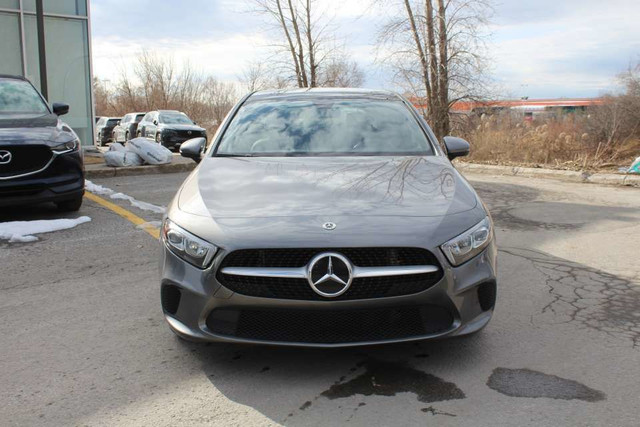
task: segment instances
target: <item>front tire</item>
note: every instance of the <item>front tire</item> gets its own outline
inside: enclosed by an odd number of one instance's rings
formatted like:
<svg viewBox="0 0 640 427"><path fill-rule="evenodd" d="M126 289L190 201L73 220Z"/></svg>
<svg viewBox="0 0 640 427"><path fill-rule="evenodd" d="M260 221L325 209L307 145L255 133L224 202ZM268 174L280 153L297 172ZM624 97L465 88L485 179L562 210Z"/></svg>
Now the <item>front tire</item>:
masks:
<svg viewBox="0 0 640 427"><path fill-rule="evenodd" d="M60 202L56 202L57 210L64 212L75 212L79 210L81 206L84 198L80 196L73 199Z"/></svg>
<svg viewBox="0 0 640 427"><path fill-rule="evenodd" d="M160 133L156 133L155 138L156 143L161 144L161 135Z"/></svg>

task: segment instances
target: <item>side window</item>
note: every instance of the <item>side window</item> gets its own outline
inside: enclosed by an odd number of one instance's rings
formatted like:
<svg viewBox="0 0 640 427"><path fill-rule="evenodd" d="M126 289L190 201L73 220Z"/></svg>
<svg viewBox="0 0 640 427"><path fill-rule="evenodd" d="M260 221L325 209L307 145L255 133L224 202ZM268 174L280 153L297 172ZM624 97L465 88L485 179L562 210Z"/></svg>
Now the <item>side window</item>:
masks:
<svg viewBox="0 0 640 427"><path fill-rule="evenodd" d="M130 119L130 115L125 115L125 117L121 120L121 124L124 124L129 123Z"/></svg>

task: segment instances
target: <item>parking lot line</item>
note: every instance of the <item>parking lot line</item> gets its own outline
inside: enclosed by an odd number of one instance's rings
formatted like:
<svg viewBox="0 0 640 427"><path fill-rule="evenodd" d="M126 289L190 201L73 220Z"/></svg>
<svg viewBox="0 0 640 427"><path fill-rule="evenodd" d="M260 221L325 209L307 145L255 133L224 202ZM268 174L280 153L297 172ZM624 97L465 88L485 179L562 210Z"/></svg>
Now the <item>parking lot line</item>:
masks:
<svg viewBox="0 0 640 427"><path fill-rule="evenodd" d="M110 210L141 228L156 239L159 239L160 233L159 229L131 212L92 193L85 191L85 197L90 200L93 201Z"/></svg>

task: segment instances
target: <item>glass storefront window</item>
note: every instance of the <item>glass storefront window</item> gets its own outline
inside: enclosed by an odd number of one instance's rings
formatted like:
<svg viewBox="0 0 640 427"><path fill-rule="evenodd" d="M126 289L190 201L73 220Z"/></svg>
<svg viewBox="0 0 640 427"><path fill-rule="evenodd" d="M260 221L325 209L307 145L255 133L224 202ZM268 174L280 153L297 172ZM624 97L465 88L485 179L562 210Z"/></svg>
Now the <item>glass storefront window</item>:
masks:
<svg viewBox="0 0 640 427"><path fill-rule="evenodd" d="M0 74L22 75L22 59L20 37L19 15L15 13L0 12Z"/></svg>
<svg viewBox="0 0 640 427"><path fill-rule="evenodd" d="M19 9L19 0L0 0L0 9Z"/></svg>
<svg viewBox="0 0 640 427"><path fill-rule="evenodd" d="M50 13L51 14L87 16L87 0L43 0L43 6L44 14ZM23 0L23 7L25 11L32 12L36 11L36 0Z"/></svg>
<svg viewBox="0 0 640 427"><path fill-rule="evenodd" d="M77 133L82 143L86 145L93 144L93 127L88 28L88 19L79 17L74 19L70 16L86 16L88 0L44 0L44 23L48 86L48 103L61 102L69 104L70 110L64 119ZM24 75L39 89L41 89L37 23L35 12L35 0L23 0L24 13L0 11L0 74ZM0 9L13 7L14 3L0 0ZM69 15L69 18L48 15L46 14ZM21 30L20 15L22 18L23 34ZM19 7L20 2L16 2L15 7Z"/></svg>

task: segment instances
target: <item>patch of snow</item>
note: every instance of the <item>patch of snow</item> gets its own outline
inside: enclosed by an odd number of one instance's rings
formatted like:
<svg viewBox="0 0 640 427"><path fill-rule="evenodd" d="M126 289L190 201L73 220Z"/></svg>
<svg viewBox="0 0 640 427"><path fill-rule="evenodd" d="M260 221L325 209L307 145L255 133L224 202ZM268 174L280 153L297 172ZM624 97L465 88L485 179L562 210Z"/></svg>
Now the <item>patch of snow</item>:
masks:
<svg viewBox="0 0 640 427"><path fill-rule="evenodd" d="M114 191L108 188L95 184L89 180L85 180L85 188L86 190L99 195L103 195L108 196L114 193Z"/></svg>
<svg viewBox="0 0 640 427"><path fill-rule="evenodd" d="M88 180L85 180L85 188L86 190L99 195L108 196L112 199L123 200L127 200L131 205L140 209L157 213L163 214L167 211L165 207L159 206L146 202L140 201L128 195L121 193L117 193L113 190L96 184Z"/></svg>
<svg viewBox="0 0 640 427"><path fill-rule="evenodd" d="M19 242L23 243L37 241L38 239L34 234L46 233L73 228L81 224L92 221L88 215L73 219L36 220L30 221L15 221L0 223L0 240L8 240L10 243Z"/></svg>
<svg viewBox="0 0 640 427"><path fill-rule="evenodd" d="M166 212L166 208L164 207L141 201L138 200L132 197L122 193L115 193L110 196L111 199L116 199L125 200L129 201L131 205L140 209L157 213L163 214Z"/></svg>

